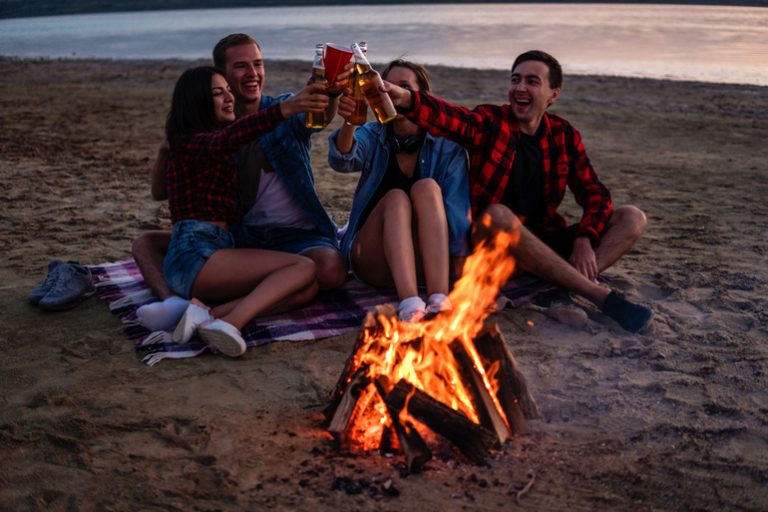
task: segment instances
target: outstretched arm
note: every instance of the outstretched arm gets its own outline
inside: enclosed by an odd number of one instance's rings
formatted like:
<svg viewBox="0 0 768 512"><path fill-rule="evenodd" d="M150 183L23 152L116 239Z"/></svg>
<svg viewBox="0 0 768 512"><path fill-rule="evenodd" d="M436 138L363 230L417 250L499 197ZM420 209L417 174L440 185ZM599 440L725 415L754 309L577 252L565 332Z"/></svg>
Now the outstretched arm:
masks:
<svg viewBox="0 0 768 512"><path fill-rule="evenodd" d="M492 114L485 106L479 106L472 110L454 105L431 95L423 91L412 91L385 81L383 90L388 93L398 111L420 126L425 128L435 136L448 138L467 148L484 144L484 138L492 131L487 129L487 124L494 121Z"/></svg>

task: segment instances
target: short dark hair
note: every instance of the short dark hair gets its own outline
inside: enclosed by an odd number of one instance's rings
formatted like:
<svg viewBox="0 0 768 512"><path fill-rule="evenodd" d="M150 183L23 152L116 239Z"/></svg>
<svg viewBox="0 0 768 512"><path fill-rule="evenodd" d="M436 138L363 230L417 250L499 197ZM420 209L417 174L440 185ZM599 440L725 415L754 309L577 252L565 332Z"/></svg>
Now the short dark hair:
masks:
<svg viewBox="0 0 768 512"><path fill-rule="evenodd" d="M402 59L395 59L388 64L381 74L384 79L386 79L391 70L396 67L402 67L411 70L416 76L420 90L427 92L431 92L431 83L429 74L427 70L424 66Z"/></svg>
<svg viewBox="0 0 768 512"><path fill-rule="evenodd" d="M531 50L518 55L513 64L511 70L513 74L515 69L520 64L527 61L538 61L547 65L549 72L549 84L552 89L562 88L563 75L560 63L551 55L541 50Z"/></svg>
<svg viewBox="0 0 768 512"><path fill-rule="evenodd" d="M185 139L197 133L211 131L216 128L216 121L213 104L212 83L212 77L216 74L224 76L220 69L209 66L202 66L185 70L177 81L172 96L171 108L166 121L166 138L172 148L176 147Z"/></svg>
<svg viewBox="0 0 768 512"><path fill-rule="evenodd" d="M255 44L260 51L261 49L258 43L254 38L247 34L241 33L235 33L226 36L217 42L213 50L212 54L214 66L225 71L226 67L226 52L228 48L248 44Z"/></svg>

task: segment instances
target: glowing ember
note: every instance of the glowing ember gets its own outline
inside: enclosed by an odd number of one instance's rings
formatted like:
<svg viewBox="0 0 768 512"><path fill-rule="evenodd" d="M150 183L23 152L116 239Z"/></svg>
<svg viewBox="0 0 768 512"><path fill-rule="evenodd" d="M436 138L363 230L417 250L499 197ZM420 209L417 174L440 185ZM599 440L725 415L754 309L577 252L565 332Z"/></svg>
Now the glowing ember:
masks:
<svg viewBox="0 0 768 512"><path fill-rule="evenodd" d="M485 368L473 342L495 302L500 287L508 280L515 268L514 260L509 256L508 247L516 241L510 233L500 232L492 241L479 245L466 261L463 275L450 294L453 310L416 324L399 323L394 315L369 316L347 375L349 381L358 369L367 367L365 374L369 383L375 382L382 376L392 385L403 380L440 402L461 413L474 423L479 424L481 414L473 404L472 394L456 360L455 340L459 340L492 400L496 410L503 419L503 409L496 398L498 387L496 376L499 364ZM365 450L378 448L384 433L393 424L381 395L374 385L366 385L360 392L346 432L347 441ZM397 418L402 425L414 425L422 435L429 435L426 429L410 419L407 404ZM510 420L505 418L502 427L508 429Z"/></svg>

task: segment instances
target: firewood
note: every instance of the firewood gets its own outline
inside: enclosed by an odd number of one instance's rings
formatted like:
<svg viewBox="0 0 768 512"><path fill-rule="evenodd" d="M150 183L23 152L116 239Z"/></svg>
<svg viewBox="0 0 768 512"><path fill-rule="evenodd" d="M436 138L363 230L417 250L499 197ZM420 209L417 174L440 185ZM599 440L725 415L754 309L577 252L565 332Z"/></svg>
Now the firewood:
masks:
<svg viewBox="0 0 768 512"><path fill-rule="evenodd" d="M526 419L535 419L540 417L537 405L528 389L525 378L505 342L496 324L490 321L485 323L483 329L474 339L475 347L483 362L485 368L490 368L493 363L498 361L500 365L497 375L499 386L497 398L501 404L509 425L515 435L528 432Z"/></svg>
<svg viewBox="0 0 768 512"><path fill-rule="evenodd" d="M389 417L398 439L402 451L406 458L406 466L409 473L416 473L420 472L426 462L432 458L431 451L422 437L413 425L407 422L402 422L400 418L401 409L396 409L386 402L386 397L388 394L388 388L391 386L387 377L381 376L374 381L377 391L386 404Z"/></svg>
<svg viewBox="0 0 768 512"><path fill-rule="evenodd" d="M390 304L376 305L375 307L369 310L364 319L362 328L356 340L355 344L346 361L342 372L331 394L330 402L323 412L326 420L330 421L334 414L345 391L347 384L358 369L355 363L355 359L366 339L365 332L382 332L382 326L378 317L392 318L396 317L396 309Z"/></svg>
<svg viewBox="0 0 768 512"><path fill-rule="evenodd" d="M400 380L384 399L387 406L399 411L405 407L407 401L407 414L419 421L436 433L444 437L454 444L462 454L475 463L482 464L489 455L489 449L497 443L497 436L482 426L475 424L463 415L425 393L404 380Z"/></svg>
<svg viewBox="0 0 768 512"><path fill-rule="evenodd" d="M498 446L502 445L511 435L509 428L497 408L489 391L485 386L483 379L461 341L457 339L450 344L450 348L455 358L462 381L469 393L473 406L479 417L481 425L497 435Z"/></svg>
<svg viewBox="0 0 768 512"><path fill-rule="evenodd" d="M368 370L368 366L366 365L357 370L346 387L333 414L328 429L337 441L342 441L343 435L347 428L349 422L362 391L370 384L370 380L367 375Z"/></svg>

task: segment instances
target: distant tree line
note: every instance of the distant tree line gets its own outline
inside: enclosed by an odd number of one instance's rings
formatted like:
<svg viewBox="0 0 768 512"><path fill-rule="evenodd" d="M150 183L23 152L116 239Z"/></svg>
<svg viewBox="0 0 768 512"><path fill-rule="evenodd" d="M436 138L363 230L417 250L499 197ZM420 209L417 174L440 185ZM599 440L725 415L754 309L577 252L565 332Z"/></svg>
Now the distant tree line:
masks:
<svg viewBox="0 0 768 512"><path fill-rule="evenodd" d="M101 12L126 12L135 11L212 8L253 7L319 5L407 4L462 3L481 3L464 0L421 0L417 1L399 0L388 2L381 0L360 0L356 1L338 0L317 1L311 0L0 0L0 18L10 18L94 13ZM768 0L745 0L741 1L703 0L676 1L668 0L636 0L625 3L649 3L719 5L768 7ZM585 0L540 0L532 3L579 3ZM522 0L502 1L486 0L482 3L528 3L532 0Z"/></svg>

